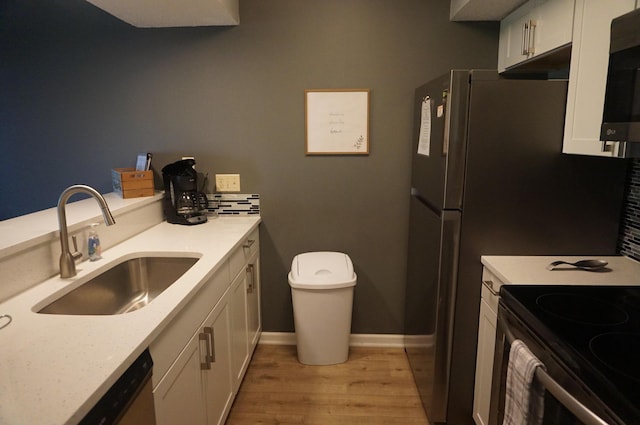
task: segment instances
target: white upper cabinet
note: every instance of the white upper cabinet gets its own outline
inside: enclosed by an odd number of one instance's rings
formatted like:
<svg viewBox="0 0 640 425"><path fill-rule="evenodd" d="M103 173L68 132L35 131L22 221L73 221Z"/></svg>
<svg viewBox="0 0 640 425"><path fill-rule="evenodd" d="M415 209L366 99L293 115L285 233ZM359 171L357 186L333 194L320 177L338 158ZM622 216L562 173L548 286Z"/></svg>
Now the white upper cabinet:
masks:
<svg viewBox="0 0 640 425"><path fill-rule="evenodd" d="M178 27L239 25L239 0L184 0L180 1L166 0L138 0L132 1L110 0L86 0L90 3L118 18L136 27Z"/></svg>
<svg viewBox="0 0 640 425"><path fill-rule="evenodd" d="M499 21L526 1L527 0L451 0L450 11L450 21Z"/></svg>
<svg viewBox="0 0 640 425"><path fill-rule="evenodd" d="M531 20L531 14L533 7L533 2L527 2L500 22L500 32L498 58L498 68L499 72L503 72L508 68L519 63L529 58L528 49L530 41L529 25Z"/></svg>
<svg viewBox="0 0 640 425"><path fill-rule="evenodd" d="M530 0L511 13L501 21L498 58L498 71L502 72L515 65L567 45L572 42L572 36L574 9L574 0Z"/></svg>
<svg viewBox="0 0 640 425"><path fill-rule="evenodd" d="M606 146L599 140L603 109L609 56L610 28L612 19L634 9L636 0L610 0L606 1L576 0L573 36L563 149L563 153L605 156L617 156L618 142L609 142Z"/></svg>

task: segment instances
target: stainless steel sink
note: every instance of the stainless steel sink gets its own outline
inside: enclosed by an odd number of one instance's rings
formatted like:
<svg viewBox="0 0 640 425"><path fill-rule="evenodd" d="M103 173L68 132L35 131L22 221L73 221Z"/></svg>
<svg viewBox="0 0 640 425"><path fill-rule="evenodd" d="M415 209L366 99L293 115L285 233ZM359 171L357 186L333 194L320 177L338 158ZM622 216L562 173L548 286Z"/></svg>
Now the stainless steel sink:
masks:
<svg viewBox="0 0 640 425"><path fill-rule="evenodd" d="M110 315L126 313L137 310L144 307L182 276L185 272L197 262L198 258L186 257L155 257L145 256L126 260L107 270L39 310L38 313L51 314L80 315Z"/></svg>

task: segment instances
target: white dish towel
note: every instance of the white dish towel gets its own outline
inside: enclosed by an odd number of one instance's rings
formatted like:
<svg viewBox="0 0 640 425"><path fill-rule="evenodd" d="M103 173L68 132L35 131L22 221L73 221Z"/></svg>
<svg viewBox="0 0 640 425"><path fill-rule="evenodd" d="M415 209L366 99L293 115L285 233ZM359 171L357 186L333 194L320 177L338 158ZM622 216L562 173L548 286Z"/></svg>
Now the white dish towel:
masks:
<svg viewBox="0 0 640 425"><path fill-rule="evenodd" d="M534 379L536 369L540 367L544 369L543 363L533 355L526 345L520 340L515 340L511 345L507 373L505 407L505 411L503 425L538 425L542 423L544 411L544 388L538 380Z"/></svg>

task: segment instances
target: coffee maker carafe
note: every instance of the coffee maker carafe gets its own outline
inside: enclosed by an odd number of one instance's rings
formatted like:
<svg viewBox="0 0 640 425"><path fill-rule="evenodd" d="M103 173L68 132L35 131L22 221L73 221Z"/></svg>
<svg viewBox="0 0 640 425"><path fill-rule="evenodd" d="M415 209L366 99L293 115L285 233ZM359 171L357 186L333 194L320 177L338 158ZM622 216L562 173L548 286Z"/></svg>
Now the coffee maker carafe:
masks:
<svg viewBox="0 0 640 425"><path fill-rule="evenodd" d="M162 170L165 192L163 200L163 207L166 220L170 223L188 225L200 224L207 221L206 211L206 195L198 191L197 184L197 174L194 168L195 160L191 159L185 159L165 166Z"/></svg>

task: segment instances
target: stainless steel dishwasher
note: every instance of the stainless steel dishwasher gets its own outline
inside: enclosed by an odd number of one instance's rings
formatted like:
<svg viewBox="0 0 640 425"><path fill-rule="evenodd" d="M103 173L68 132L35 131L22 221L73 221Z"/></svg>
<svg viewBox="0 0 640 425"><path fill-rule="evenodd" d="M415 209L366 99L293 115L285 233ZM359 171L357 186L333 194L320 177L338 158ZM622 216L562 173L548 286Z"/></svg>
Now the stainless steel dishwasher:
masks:
<svg viewBox="0 0 640 425"><path fill-rule="evenodd" d="M79 425L156 425L151 379L153 362L148 348L133 363L83 419Z"/></svg>

